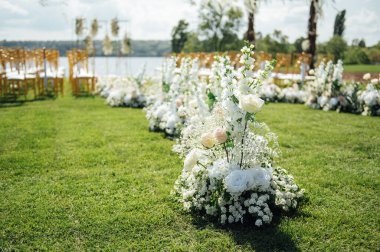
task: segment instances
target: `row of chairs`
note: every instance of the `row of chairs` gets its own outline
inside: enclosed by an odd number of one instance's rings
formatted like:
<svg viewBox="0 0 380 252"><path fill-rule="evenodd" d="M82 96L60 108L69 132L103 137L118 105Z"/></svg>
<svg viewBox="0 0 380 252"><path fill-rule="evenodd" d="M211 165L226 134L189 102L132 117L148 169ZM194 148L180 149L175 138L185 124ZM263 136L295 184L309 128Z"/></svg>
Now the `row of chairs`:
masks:
<svg viewBox="0 0 380 252"><path fill-rule="evenodd" d="M76 49L72 49L67 52L67 56L69 64L69 80L72 89L73 95L78 96L85 94L93 94L95 91L95 87L97 79L94 73L91 73L89 69L89 57L87 52L83 50Z"/></svg>
<svg viewBox="0 0 380 252"><path fill-rule="evenodd" d="M0 96L3 97L11 96L16 98L23 95L26 99L31 88L35 98L52 93L57 96L59 93L64 94L63 85L64 77L64 69L59 68L59 53L57 50L47 49L26 50L21 48L12 48L0 47Z"/></svg>
<svg viewBox="0 0 380 252"><path fill-rule="evenodd" d="M290 79L288 80L303 81L311 77L307 75L312 58L311 54L303 53L292 53L294 54L277 53L274 58L271 54L261 51L254 54L255 62L255 69L262 69L265 67L265 63L273 59L277 60L271 77L275 79L283 80ZM236 68L240 67L240 59L241 53L234 51L221 53L217 52L213 53L180 53L175 55L177 60L177 66L180 66L183 57L197 58L201 69L203 69L202 74L207 76L216 56L226 55L230 58L231 62ZM323 61L327 62L332 59L332 55L318 55L318 64Z"/></svg>
<svg viewBox="0 0 380 252"><path fill-rule="evenodd" d="M277 53L275 57L268 53L261 51L252 55L255 59L255 69L262 69L267 61L271 61L272 59L276 59L276 63L275 67L274 72L288 74L294 74L299 73L302 65L306 67L310 65L312 58L311 54L303 53L294 53L290 54L284 53ZM232 63L236 68L240 66L239 60L241 55L240 52L235 51L231 51L222 53L221 52L205 53L180 53L175 55L177 60L177 66L179 66L181 61L183 57L197 58L199 62L201 68L210 68L214 60L215 56L227 55L230 59ZM332 55L318 55L318 61L317 65L323 61L328 61L332 59Z"/></svg>

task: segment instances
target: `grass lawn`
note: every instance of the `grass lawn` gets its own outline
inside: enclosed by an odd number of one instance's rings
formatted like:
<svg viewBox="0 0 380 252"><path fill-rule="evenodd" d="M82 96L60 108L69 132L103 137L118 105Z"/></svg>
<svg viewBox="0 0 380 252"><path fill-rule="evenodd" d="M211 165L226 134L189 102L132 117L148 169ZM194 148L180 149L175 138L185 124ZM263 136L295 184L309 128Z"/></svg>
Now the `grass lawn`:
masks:
<svg viewBox="0 0 380 252"><path fill-rule="evenodd" d="M380 65L344 65L344 72L349 73L376 73L380 74Z"/></svg>
<svg viewBox="0 0 380 252"><path fill-rule="evenodd" d="M259 229L247 226L222 227L193 217L181 210L181 206L172 200L169 194L180 171L182 162L171 150L173 142L163 138L160 134L147 132L148 124L141 109L109 108L101 98L73 98L68 96L60 99L25 103L20 106L0 108L0 250L146 250L222 251L226 250L289 251L331 250L338 251L374 251L380 248L380 209L380 119L332 112L314 111L302 105L270 104L258 115L259 119L265 121L278 136L283 154L281 165L289 170L301 186L307 190L307 200L295 215L284 216L277 224Z"/></svg>

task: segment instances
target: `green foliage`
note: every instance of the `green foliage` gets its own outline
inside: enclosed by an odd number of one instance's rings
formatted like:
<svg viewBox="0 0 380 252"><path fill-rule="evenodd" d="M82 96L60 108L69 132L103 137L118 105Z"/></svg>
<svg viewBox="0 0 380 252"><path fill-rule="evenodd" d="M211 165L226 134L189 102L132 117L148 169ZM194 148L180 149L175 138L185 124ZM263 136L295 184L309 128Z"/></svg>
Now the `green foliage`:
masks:
<svg viewBox="0 0 380 252"><path fill-rule="evenodd" d="M286 53L287 53L291 52L295 50L293 46L288 42L288 36L283 34L280 30L276 30L272 33L274 34L269 34L261 38L258 37L256 41L256 50L258 51L262 51L270 53L274 55L275 54L279 52Z"/></svg>
<svg viewBox="0 0 380 252"><path fill-rule="evenodd" d="M297 38L294 43L294 51L298 53L302 53L303 51L302 45L303 41L307 38L301 37L299 38ZM316 47L319 48L319 47L320 46Z"/></svg>
<svg viewBox="0 0 380 252"><path fill-rule="evenodd" d="M190 32L188 35L188 37L183 49L183 51L188 53L191 52L200 52L205 51L203 48L203 44L199 39L197 33L193 32Z"/></svg>
<svg viewBox="0 0 380 252"><path fill-rule="evenodd" d="M0 186L1 190L0 251L28 251L32 250L69 251L103 250L110 251L287 251L376 251L380 242L378 202L379 202L380 118L374 118L312 110L302 105L282 104L268 104L258 115L258 121L264 121L279 138L283 155L281 163L306 190L308 199L296 213L289 213L269 227L256 228L248 223L227 227L223 227L184 212L179 203L172 201L169 195L175 181L181 171L183 163L172 151L173 142L147 130L148 126L143 110L107 107L102 98L73 98L69 96L55 100L37 101L17 107L0 108Z"/></svg>
<svg viewBox="0 0 380 252"><path fill-rule="evenodd" d="M334 57L334 61L336 61L339 59L343 59L344 53L347 48L347 44L345 40L342 37L338 36L334 36L327 42L326 47L327 52L333 55Z"/></svg>
<svg viewBox="0 0 380 252"><path fill-rule="evenodd" d="M334 26L333 36L338 36L342 37L345 29L345 18L346 10L341 10L343 11L338 12L335 19Z"/></svg>
<svg viewBox="0 0 380 252"><path fill-rule="evenodd" d="M344 63L347 64L368 64L370 63L370 59L364 49L359 47L351 47L345 52L344 57Z"/></svg>
<svg viewBox="0 0 380 252"><path fill-rule="evenodd" d="M186 42L188 38L188 34L189 32L187 31L189 24L189 23L184 20L180 20L178 23L178 25L173 28L172 35L171 43L172 45L172 52L176 53L180 53L183 49Z"/></svg>
<svg viewBox="0 0 380 252"><path fill-rule="evenodd" d="M211 51L220 51L231 50L232 48L236 48L236 42L240 41L238 34L243 15L242 9L227 2L223 3L220 1L215 1L203 0L200 6L199 13L199 36L203 42L204 51L210 52Z"/></svg>
<svg viewBox="0 0 380 252"><path fill-rule="evenodd" d="M372 47L374 48L372 48L367 51L371 62L374 63L380 63L380 48Z"/></svg>

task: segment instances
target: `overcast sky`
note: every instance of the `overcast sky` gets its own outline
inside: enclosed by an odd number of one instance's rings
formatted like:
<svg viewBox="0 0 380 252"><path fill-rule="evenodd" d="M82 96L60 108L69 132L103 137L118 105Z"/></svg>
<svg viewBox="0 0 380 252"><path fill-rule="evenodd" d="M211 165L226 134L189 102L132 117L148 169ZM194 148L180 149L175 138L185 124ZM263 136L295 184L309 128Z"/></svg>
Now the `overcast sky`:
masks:
<svg viewBox="0 0 380 252"><path fill-rule="evenodd" d="M50 0L50 6L42 7L37 0L0 0L0 40L66 40L75 39L73 32L73 24L75 17L81 15L89 21L96 17L100 20L109 20L116 16L120 19L130 21L122 25L122 30L127 30L131 35L132 39L170 39L171 28L181 19L187 19L195 29L197 25L197 8L190 5L188 0ZM335 0L335 4L330 0L325 0L324 15L318 22L319 41L327 41L332 35L334 18L338 10L347 9L345 38L350 42L355 38L364 38L369 46L376 43L380 40L380 0ZM274 29L280 29L292 41L301 36L305 36L308 16L308 0L295 0L291 1L279 0L272 0L261 5L256 18L256 30L264 34L272 33ZM104 29L99 35L99 39L105 35ZM244 24L242 31L246 29Z"/></svg>

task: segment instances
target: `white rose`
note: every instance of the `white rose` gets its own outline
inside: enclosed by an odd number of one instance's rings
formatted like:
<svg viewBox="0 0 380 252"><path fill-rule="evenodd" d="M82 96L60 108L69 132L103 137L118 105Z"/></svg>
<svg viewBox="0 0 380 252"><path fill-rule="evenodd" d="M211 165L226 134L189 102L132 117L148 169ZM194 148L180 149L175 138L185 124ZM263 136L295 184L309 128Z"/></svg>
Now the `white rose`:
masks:
<svg viewBox="0 0 380 252"><path fill-rule="evenodd" d="M209 133L204 133L201 137L201 143L204 147L208 148L212 148L216 143L216 139L214 138L213 134Z"/></svg>
<svg viewBox="0 0 380 252"><path fill-rule="evenodd" d="M188 153L184 161L184 166L185 170L189 171L195 166L199 159L199 152L195 149Z"/></svg>
<svg viewBox="0 0 380 252"><path fill-rule="evenodd" d="M375 85L379 83L379 79L373 79L372 78L371 83Z"/></svg>
<svg viewBox="0 0 380 252"><path fill-rule="evenodd" d="M245 171L241 170L234 170L225 178L224 182L226 187L227 192L231 193L232 194L237 194L239 195L247 189L248 180L247 179L247 175Z"/></svg>
<svg viewBox="0 0 380 252"><path fill-rule="evenodd" d="M255 113L261 110L262 107L264 103L264 100L263 100L257 96L252 94L248 94L250 95L244 95L241 97L240 98L240 105L242 109L250 113Z"/></svg>
<svg viewBox="0 0 380 252"><path fill-rule="evenodd" d="M218 128L214 130L214 137L219 144L225 143L227 139L227 135L226 131L222 128Z"/></svg>
<svg viewBox="0 0 380 252"><path fill-rule="evenodd" d="M251 189L259 187L260 188L265 190L269 188L271 179L271 173L266 169L259 167L255 167L257 168L251 168L246 170L247 174L248 185L248 189Z"/></svg>
<svg viewBox="0 0 380 252"><path fill-rule="evenodd" d="M183 104L183 103L182 99L177 98L176 101L176 107L178 108L182 106Z"/></svg>
<svg viewBox="0 0 380 252"><path fill-rule="evenodd" d="M371 78L371 74L369 73L367 73L363 75L363 79L365 80L369 80Z"/></svg>

